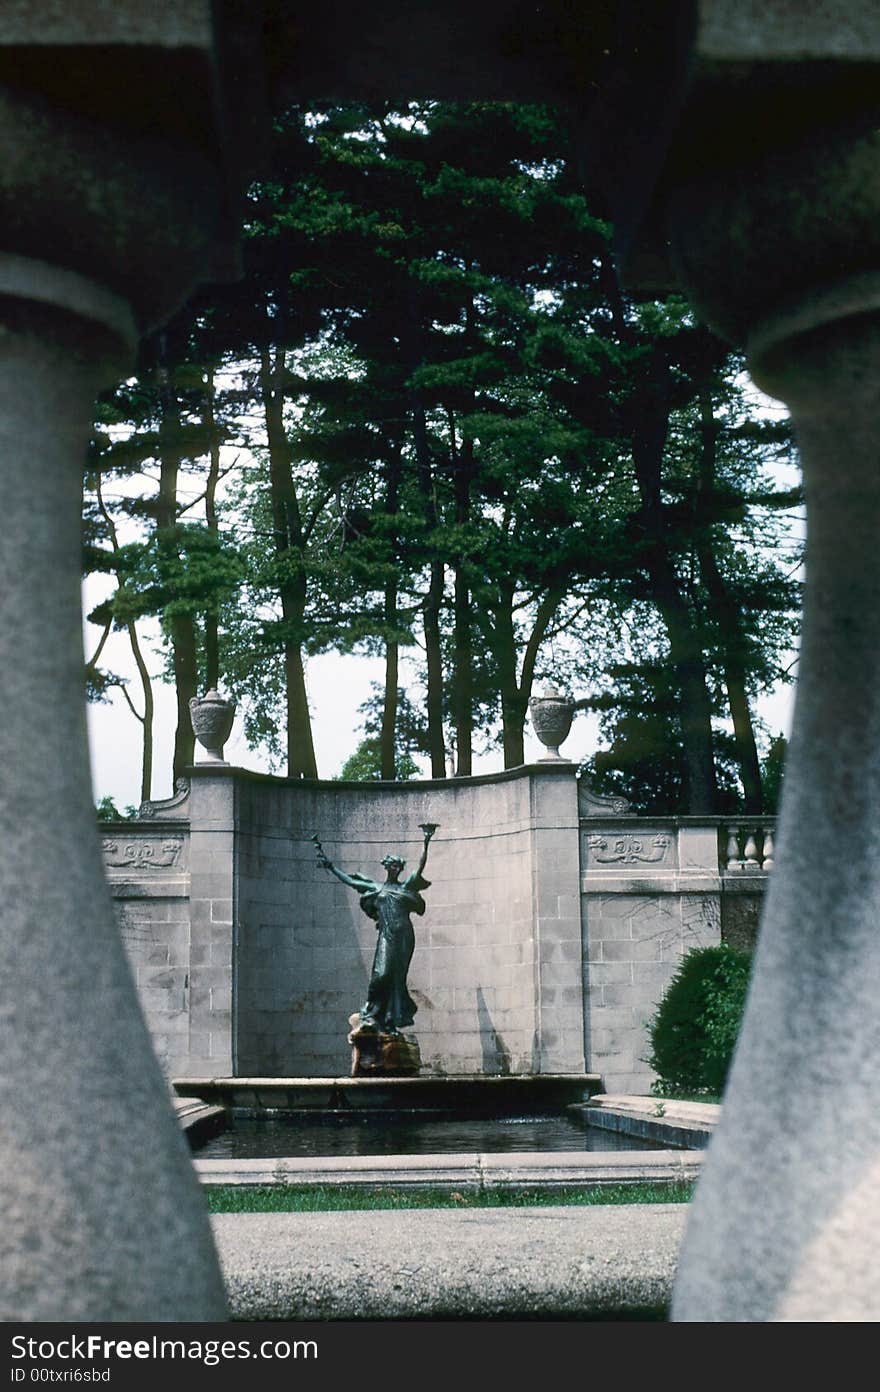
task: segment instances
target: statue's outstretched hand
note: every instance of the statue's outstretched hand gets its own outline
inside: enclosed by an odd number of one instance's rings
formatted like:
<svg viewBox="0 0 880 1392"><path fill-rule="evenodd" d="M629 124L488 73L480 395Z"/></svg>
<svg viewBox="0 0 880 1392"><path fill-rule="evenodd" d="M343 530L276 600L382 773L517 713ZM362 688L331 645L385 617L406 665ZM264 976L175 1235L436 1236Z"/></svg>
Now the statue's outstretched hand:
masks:
<svg viewBox="0 0 880 1392"><path fill-rule="evenodd" d="M323 848L318 837L317 833L313 833L310 838L315 847L317 860L318 865L322 868L332 870L332 865Z"/></svg>

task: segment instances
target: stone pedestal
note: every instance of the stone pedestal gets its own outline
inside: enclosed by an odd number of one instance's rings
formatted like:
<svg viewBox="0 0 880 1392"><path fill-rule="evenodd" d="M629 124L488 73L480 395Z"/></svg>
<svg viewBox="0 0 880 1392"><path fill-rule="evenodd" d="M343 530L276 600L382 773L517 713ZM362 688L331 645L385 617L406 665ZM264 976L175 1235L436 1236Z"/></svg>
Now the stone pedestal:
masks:
<svg viewBox="0 0 880 1392"><path fill-rule="evenodd" d="M414 1034L391 1034L360 1028L358 1015L351 1017L352 1028L347 1038L352 1050L351 1076L412 1076L418 1074L421 1064L419 1045Z"/></svg>

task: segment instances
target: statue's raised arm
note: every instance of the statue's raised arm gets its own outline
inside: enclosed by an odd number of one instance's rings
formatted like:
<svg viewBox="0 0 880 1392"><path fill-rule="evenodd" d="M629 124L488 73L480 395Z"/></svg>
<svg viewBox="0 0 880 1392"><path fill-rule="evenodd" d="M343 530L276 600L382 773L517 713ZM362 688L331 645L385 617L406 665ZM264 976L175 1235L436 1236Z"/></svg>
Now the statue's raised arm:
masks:
<svg viewBox="0 0 880 1392"><path fill-rule="evenodd" d="M423 852L416 873L420 879L427 863L429 845L432 837L438 828L438 824L427 823L419 825L424 835L424 843Z"/></svg>
<svg viewBox="0 0 880 1392"><path fill-rule="evenodd" d="M352 877L339 870L332 862L326 854L315 832L311 837L317 852L317 862L320 867L329 871L344 884L360 892L364 890L364 882L362 877Z"/></svg>

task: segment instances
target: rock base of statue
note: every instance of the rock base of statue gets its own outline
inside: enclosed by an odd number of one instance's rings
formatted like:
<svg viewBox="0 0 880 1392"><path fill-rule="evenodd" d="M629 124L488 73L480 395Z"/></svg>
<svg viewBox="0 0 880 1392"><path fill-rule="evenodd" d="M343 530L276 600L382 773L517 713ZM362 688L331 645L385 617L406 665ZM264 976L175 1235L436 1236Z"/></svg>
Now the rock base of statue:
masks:
<svg viewBox="0 0 880 1392"><path fill-rule="evenodd" d="M361 1029L359 1014L350 1018L351 1029L347 1038L352 1050L351 1076L396 1076L417 1075L420 1069L420 1052L418 1043L414 1035L388 1034L369 1028Z"/></svg>

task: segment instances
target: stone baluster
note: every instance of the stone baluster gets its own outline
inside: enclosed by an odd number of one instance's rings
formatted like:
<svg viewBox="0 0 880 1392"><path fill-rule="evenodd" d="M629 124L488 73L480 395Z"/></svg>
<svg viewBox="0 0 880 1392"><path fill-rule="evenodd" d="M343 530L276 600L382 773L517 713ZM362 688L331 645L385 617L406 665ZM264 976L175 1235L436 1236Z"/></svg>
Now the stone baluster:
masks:
<svg viewBox="0 0 880 1392"><path fill-rule="evenodd" d="M27 58L15 87L0 87L0 205L4 230L0 269L0 488L4 517L0 563L0 902L3 906L0 963L5 999L0 1097L7 1122L0 1137L4 1256L0 1281L0 1318L6 1321L213 1321L225 1318L225 1296L204 1203L142 1017L103 874L91 789L84 705L81 609L81 478L97 393L129 371L139 334L170 315L201 276L218 278L231 254L222 237L228 221L223 160L209 145L210 112L220 113L210 6L142 7L121 0L110 7L16 5L4 32L6 71L16 71L14 45L21 42ZM199 134L190 132L186 110L200 112ZM42 63L31 51L47 45Z"/></svg>
<svg viewBox="0 0 880 1392"><path fill-rule="evenodd" d="M773 868L774 862L774 839L772 829L768 828L764 834L763 859L763 868L766 873Z"/></svg>
<svg viewBox="0 0 880 1392"><path fill-rule="evenodd" d="M808 519L803 629L797 696L779 825L782 854L770 880L746 1012L722 1114L697 1191L679 1264L672 1317L686 1321L876 1321L880 1316L880 1200L876 1181L880 1134L874 1061L880 1057L880 934L880 851L874 810L880 802L880 561L880 471L877 467L877 421L880 416L880 157L875 98L854 79L847 58L880 64L880 26L875 7L752 5L700 4L699 51L710 56L714 76L729 59L728 84L700 92L679 123L683 141L699 125L699 147L679 150L666 192L668 223L681 277L699 314L728 338L745 343L756 383L791 409L803 468ZM831 824L848 855L832 859L818 855L806 830ZM762 41L774 51L759 84L746 57L760 58ZM833 1059L834 1087L816 1086Z"/></svg>
<svg viewBox="0 0 880 1392"><path fill-rule="evenodd" d="M743 856L744 868L748 870L756 870L760 868L760 864L758 852L757 836L761 834L754 829L750 828L746 832Z"/></svg>
<svg viewBox="0 0 880 1392"><path fill-rule="evenodd" d="M731 824L728 829L726 852L726 871L735 872L741 868L740 849L740 839L739 828Z"/></svg>

